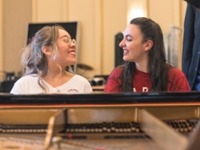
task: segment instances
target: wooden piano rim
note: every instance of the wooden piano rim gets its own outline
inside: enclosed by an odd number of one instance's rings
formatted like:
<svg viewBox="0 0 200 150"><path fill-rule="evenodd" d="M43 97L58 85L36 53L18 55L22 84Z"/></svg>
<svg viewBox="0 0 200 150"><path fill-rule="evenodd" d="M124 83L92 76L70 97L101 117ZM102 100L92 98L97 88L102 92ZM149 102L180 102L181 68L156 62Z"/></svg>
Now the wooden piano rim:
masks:
<svg viewBox="0 0 200 150"><path fill-rule="evenodd" d="M3 108L56 108L73 107L106 107L160 107L171 106L169 107L176 106L200 106L200 102L167 102L169 103L164 102L162 103L137 103L131 104L0 104L0 109Z"/></svg>

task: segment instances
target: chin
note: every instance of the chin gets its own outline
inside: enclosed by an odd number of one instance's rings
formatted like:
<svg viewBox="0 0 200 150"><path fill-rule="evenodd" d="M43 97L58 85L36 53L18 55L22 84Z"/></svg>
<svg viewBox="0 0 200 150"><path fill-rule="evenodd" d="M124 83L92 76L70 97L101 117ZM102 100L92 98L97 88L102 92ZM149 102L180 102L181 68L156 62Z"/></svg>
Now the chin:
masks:
<svg viewBox="0 0 200 150"><path fill-rule="evenodd" d="M77 64L75 63L77 62L75 58L68 61L72 62L71 63L71 65Z"/></svg>
<svg viewBox="0 0 200 150"><path fill-rule="evenodd" d="M127 57L129 56L123 56L123 60L127 62L135 62L135 57L129 57L131 56Z"/></svg>
<svg viewBox="0 0 200 150"><path fill-rule="evenodd" d="M129 61L129 59L128 58L124 56L123 59L125 61Z"/></svg>
<svg viewBox="0 0 200 150"><path fill-rule="evenodd" d="M76 60L72 62L74 63L73 64L75 65L76 64Z"/></svg>

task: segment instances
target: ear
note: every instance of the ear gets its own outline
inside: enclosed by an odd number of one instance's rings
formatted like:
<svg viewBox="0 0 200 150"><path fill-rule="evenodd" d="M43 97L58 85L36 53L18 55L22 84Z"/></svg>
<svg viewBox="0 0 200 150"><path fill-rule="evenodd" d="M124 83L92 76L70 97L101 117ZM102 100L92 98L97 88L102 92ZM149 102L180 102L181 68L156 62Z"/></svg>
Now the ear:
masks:
<svg viewBox="0 0 200 150"><path fill-rule="evenodd" d="M51 48L47 46L43 46L42 48L42 52L46 55L49 56L53 53L52 52Z"/></svg>
<svg viewBox="0 0 200 150"><path fill-rule="evenodd" d="M153 44L154 44L152 40L147 40L149 41L145 42L145 51L149 51L153 46Z"/></svg>

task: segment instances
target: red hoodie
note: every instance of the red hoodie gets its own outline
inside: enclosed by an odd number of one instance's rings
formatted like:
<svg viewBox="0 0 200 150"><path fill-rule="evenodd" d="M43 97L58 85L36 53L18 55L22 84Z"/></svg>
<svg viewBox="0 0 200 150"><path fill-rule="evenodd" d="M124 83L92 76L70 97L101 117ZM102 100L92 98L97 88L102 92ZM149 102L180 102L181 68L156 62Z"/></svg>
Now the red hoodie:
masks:
<svg viewBox="0 0 200 150"><path fill-rule="evenodd" d="M190 87L186 78L182 71L177 68L172 68L169 70L168 77L169 81L168 79L167 91L182 91L186 92L187 91L191 91ZM150 77L149 73L145 73L140 71L136 69L135 75L133 81L133 92L151 92L152 90ZM122 92L120 75L121 76L122 67L116 67L111 73L108 79L105 87L104 92Z"/></svg>

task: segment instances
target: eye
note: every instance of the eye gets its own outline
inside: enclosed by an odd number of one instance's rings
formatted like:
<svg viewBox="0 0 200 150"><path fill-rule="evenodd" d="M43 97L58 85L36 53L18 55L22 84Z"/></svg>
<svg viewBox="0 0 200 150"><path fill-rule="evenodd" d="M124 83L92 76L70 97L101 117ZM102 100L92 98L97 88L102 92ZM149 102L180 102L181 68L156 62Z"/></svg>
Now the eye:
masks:
<svg viewBox="0 0 200 150"><path fill-rule="evenodd" d="M65 36L64 41L67 43L69 43L69 39L66 37Z"/></svg>
<svg viewBox="0 0 200 150"><path fill-rule="evenodd" d="M130 42L131 40L132 42L132 38L130 37L126 37L126 40Z"/></svg>
<svg viewBox="0 0 200 150"><path fill-rule="evenodd" d="M125 35L125 37L126 41L131 42L133 39L133 37L129 35Z"/></svg>

